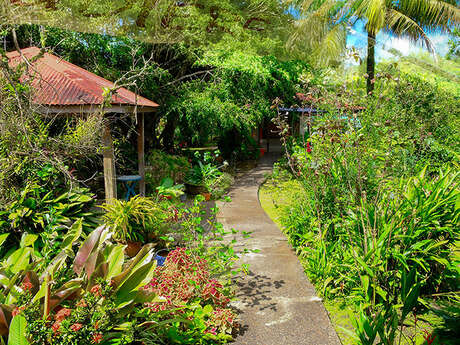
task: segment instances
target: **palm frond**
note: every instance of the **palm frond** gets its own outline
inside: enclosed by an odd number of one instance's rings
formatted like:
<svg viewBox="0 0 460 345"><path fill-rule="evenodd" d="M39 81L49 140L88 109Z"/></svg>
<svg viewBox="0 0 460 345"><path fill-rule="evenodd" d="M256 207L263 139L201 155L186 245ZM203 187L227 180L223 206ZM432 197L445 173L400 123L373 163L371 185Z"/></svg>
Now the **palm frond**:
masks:
<svg viewBox="0 0 460 345"><path fill-rule="evenodd" d="M367 18L366 28L370 33L375 34L382 29L385 25L385 18L387 11L387 5L385 0L364 0L359 2L356 11L356 15L362 18Z"/></svg>
<svg viewBox="0 0 460 345"><path fill-rule="evenodd" d="M421 41L427 49L428 51L433 52L435 51L435 47L421 26L410 17L394 9L389 9L387 16L387 27L389 31L392 31L395 35L408 37L410 39L414 42L418 42Z"/></svg>
<svg viewBox="0 0 460 345"><path fill-rule="evenodd" d="M428 28L446 29L450 26L460 24L460 10L457 6L452 4L447 1L437 0L402 0L397 3L396 8L398 11L415 20L423 27Z"/></svg>
<svg viewBox="0 0 460 345"><path fill-rule="evenodd" d="M314 50L312 56L314 60L318 66L325 66L329 64L334 61L338 61L340 57L344 51L346 47L346 42L347 30L345 24L335 25L331 30L330 29L321 41Z"/></svg>

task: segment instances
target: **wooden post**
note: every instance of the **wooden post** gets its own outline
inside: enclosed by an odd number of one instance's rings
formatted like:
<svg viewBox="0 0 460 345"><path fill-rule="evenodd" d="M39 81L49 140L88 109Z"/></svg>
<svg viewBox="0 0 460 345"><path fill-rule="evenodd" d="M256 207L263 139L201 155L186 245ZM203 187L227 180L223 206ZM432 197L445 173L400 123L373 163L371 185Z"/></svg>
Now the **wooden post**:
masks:
<svg viewBox="0 0 460 345"><path fill-rule="evenodd" d="M144 130L144 114L139 112L137 116L138 126L138 140L137 144L138 148L138 168L141 179L139 183L139 191L141 196L145 196L146 187L145 180L145 166L144 147L145 143Z"/></svg>
<svg viewBox="0 0 460 345"><path fill-rule="evenodd" d="M106 202L110 202L112 199L116 199L117 195L116 175L115 166L115 160L114 153L113 142L110 129L110 124L108 120L104 125L103 134L103 164L104 172L105 194Z"/></svg>

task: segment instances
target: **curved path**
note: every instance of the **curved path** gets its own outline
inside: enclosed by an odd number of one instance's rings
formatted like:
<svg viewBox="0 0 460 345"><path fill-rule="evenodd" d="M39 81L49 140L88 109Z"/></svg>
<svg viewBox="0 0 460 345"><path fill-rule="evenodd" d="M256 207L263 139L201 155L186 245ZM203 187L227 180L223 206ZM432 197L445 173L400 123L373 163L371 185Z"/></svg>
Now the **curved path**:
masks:
<svg viewBox="0 0 460 345"><path fill-rule="evenodd" d="M339 345L340 341L331 323L321 300L316 296L314 288L308 280L298 259L281 230L275 225L261 207L258 197L259 186L264 180L264 175L271 171L275 157L267 154L259 163L258 167L239 177L230 191L231 203L219 203L220 210L219 219L229 231L232 227L242 231L253 231L250 240L240 240L246 242L246 248L260 250L260 252L242 255L242 262L249 264L250 273L238 283L237 300L233 305L241 311L241 331L234 344L243 345ZM236 250L245 248L242 246Z"/></svg>

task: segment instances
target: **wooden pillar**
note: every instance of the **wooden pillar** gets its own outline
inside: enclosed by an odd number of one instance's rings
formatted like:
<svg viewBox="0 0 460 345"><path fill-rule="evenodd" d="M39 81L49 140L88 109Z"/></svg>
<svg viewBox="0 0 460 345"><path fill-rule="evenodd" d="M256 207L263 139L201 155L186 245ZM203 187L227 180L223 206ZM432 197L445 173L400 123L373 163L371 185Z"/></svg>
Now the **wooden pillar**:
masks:
<svg viewBox="0 0 460 345"><path fill-rule="evenodd" d="M145 180L145 157L144 148L145 144L144 127L144 113L138 113L137 117L138 127L137 132L138 130L138 140L137 144L138 148L138 168L141 179L139 183L139 191L141 196L145 196L146 187Z"/></svg>
<svg viewBox="0 0 460 345"><path fill-rule="evenodd" d="M115 169L115 161L113 143L111 134L110 125L108 119L104 125L102 140L103 142L103 160L104 176L105 192L105 196L106 202L110 202L110 200L118 198L117 197L116 172Z"/></svg>

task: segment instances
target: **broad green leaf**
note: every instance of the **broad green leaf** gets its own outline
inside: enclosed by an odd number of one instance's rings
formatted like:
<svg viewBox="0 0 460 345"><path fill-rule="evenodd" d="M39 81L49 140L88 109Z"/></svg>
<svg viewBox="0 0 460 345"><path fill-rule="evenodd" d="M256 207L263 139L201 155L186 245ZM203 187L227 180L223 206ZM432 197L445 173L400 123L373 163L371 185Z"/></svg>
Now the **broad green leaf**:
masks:
<svg viewBox="0 0 460 345"><path fill-rule="evenodd" d="M156 261L152 261L144 265L139 268L130 275L119 288L117 292L117 302L124 302L129 295L133 290L136 290L150 281L153 275L154 270L156 266Z"/></svg>
<svg viewBox="0 0 460 345"><path fill-rule="evenodd" d="M96 246L98 245L102 232L105 230L106 226L100 226L91 233L87 238L80 248L76 256L74 261L73 268L74 272L78 275L80 275L86 262Z"/></svg>
<svg viewBox="0 0 460 345"><path fill-rule="evenodd" d="M12 273L16 274L17 273L22 270L26 270L29 264L29 260L31 255L33 251L33 249L29 247L24 247L17 250L11 255L8 257L7 262Z"/></svg>
<svg viewBox="0 0 460 345"><path fill-rule="evenodd" d="M3 233L5 234L1 234L0 237L0 247L1 247L9 235L9 233Z"/></svg>
<svg viewBox="0 0 460 345"><path fill-rule="evenodd" d="M74 223L72 225L65 236L61 245L61 250L65 250L72 247L73 243L77 241L80 237L82 232L82 220L81 218Z"/></svg>
<svg viewBox="0 0 460 345"><path fill-rule="evenodd" d="M113 277L121 273L124 261L124 252L125 246L121 245L118 245L113 248L107 260L109 264L108 269L107 275L107 279L109 280Z"/></svg>
<svg viewBox="0 0 460 345"><path fill-rule="evenodd" d="M149 244L142 247L138 254L130 261L128 267L119 274L113 277L113 281L116 289L121 286L126 279L139 267L144 264L151 261L153 256L151 249L153 248L153 244Z"/></svg>
<svg viewBox="0 0 460 345"><path fill-rule="evenodd" d="M27 323L25 317L20 314L13 317L10 326L8 340L8 345L27 345L30 343L27 341L26 334L26 329Z"/></svg>
<svg viewBox="0 0 460 345"><path fill-rule="evenodd" d="M20 247L26 247L31 246L34 244L38 237L38 235L34 234L32 234L24 233L21 238Z"/></svg>

